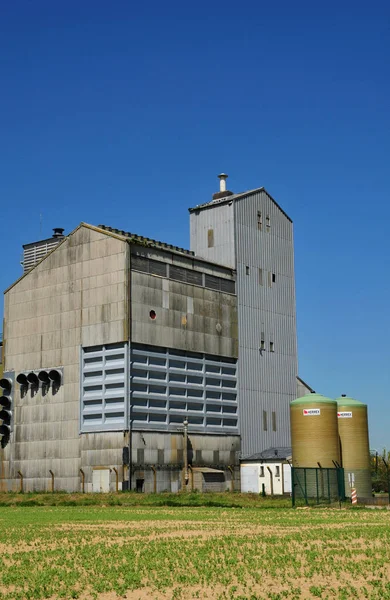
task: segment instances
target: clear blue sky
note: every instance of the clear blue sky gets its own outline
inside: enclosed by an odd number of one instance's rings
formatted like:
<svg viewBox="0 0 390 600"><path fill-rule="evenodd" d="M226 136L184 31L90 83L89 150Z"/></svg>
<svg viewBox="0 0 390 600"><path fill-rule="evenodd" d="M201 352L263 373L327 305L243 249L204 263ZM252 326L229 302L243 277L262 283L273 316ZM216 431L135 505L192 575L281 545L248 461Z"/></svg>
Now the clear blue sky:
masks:
<svg viewBox="0 0 390 600"><path fill-rule="evenodd" d="M2 215L2 255L0 279L3 290L20 275L21 245L40 238L40 212L43 216L42 237L50 237L52 227L61 226L68 232L81 221L107 224L184 246L189 246L188 207L208 200L217 187L216 175L223 170L229 174L229 188L236 192L264 185L295 222L298 333L300 373L318 392L334 397L344 392L369 403L372 448L390 447L389 372L390 297L389 200L390 128L390 2L260 2L136 2L91 0L58 2L40 0L3 2L0 8L0 192Z"/></svg>

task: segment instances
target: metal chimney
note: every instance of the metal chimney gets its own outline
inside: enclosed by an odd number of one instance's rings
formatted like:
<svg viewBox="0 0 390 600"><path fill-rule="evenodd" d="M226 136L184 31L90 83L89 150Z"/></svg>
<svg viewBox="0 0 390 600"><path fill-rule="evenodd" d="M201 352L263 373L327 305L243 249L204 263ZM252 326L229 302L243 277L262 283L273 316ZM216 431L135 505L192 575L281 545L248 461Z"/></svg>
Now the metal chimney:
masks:
<svg viewBox="0 0 390 600"><path fill-rule="evenodd" d="M228 177L228 175L223 173L221 173L218 177L220 181L220 192L225 192L226 190L226 181Z"/></svg>
<svg viewBox="0 0 390 600"><path fill-rule="evenodd" d="M218 177L220 181L220 191L216 193L214 193L212 199L216 200L233 195L233 192L230 191L226 189L226 181L228 177L228 175L224 173L221 173Z"/></svg>

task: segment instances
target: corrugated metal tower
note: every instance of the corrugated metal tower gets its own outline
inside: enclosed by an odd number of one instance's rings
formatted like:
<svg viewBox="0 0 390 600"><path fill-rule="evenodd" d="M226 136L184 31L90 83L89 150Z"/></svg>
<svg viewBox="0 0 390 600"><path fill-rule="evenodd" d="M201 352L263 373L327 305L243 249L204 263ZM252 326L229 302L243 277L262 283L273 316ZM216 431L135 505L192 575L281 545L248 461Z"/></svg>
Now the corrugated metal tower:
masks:
<svg viewBox="0 0 390 600"><path fill-rule="evenodd" d="M226 190L226 174L221 174L221 190L216 193L211 201L190 209L191 249L199 256L237 269L237 299L239 354L238 367L238 395L242 456L249 456L270 447L290 446L289 402L296 397L297 358L293 226L292 221L263 187L238 194Z"/></svg>
<svg viewBox="0 0 390 600"><path fill-rule="evenodd" d="M372 495L372 487L369 443L367 409L367 405L350 397L344 395L336 399L338 406L338 426L340 441L341 460L345 475L345 489L348 497L352 488L356 488L358 498L370 498Z"/></svg>
<svg viewBox="0 0 390 600"><path fill-rule="evenodd" d="M337 402L320 394L312 393L292 401L290 405L291 413L292 462L294 467L335 468L335 463L340 463L337 411Z"/></svg>

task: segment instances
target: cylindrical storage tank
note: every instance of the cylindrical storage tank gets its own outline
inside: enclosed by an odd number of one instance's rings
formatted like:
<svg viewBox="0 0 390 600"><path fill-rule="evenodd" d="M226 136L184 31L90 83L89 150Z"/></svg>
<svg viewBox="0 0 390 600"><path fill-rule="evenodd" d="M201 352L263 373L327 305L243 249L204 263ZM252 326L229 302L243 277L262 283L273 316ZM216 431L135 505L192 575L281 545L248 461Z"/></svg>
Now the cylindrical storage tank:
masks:
<svg viewBox="0 0 390 600"><path fill-rule="evenodd" d="M319 468L317 467L334 469L340 462L337 409L337 402L331 399L316 393L312 393L294 400L290 404L292 452L292 462L294 467Z"/></svg>
<svg viewBox="0 0 390 600"><path fill-rule="evenodd" d="M340 455L345 477L345 491L347 496L351 496L351 488L356 488L357 498L371 498L372 494L371 468L370 459L367 409L367 405L344 395L336 399L338 406L338 426L340 441Z"/></svg>

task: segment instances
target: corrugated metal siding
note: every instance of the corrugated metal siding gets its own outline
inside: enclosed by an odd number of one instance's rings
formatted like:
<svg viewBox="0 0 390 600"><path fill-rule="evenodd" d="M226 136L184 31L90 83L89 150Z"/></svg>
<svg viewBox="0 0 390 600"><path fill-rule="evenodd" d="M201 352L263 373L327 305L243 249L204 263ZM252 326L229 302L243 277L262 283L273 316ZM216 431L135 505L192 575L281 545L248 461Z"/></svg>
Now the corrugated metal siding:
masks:
<svg viewBox="0 0 390 600"><path fill-rule="evenodd" d="M246 456L273 446L287 446L290 442L289 403L296 395L297 360L293 239L292 224L275 205L265 192L258 192L235 203L235 228L237 271L237 287L239 338L238 391L242 445L242 455ZM257 228L258 211L262 211L263 219L262 231ZM267 431L263 430L263 410L267 413ZM272 412L276 412L276 431L272 431ZM265 351L260 353L262 333L264 331ZM259 280L259 267L263 270L263 286ZM270 228L265 227L266 216L270 216ZM272 272L277 278L272 284ZM275 352L270 352L271 341Z"/></svg>
<svg viewBox="0 0 390 600"><path fill-rule="evenodd" d="M232 204L218 205L210 209L201 210L190 214L190 245L191 249L195 254L204 258L230 267L235 269L235 240L234 235L233 202ZM213 246L209 248L209 243L212 239Z"/></svg>
<svg viewBox="0 0 390 600"><path fill-rule="evenodd" d="M157 429L177 432L187 417L190 431L238 434L236 361L225 358L152 346L131 344L130 365L130 396L132 429Z"/></svg>

